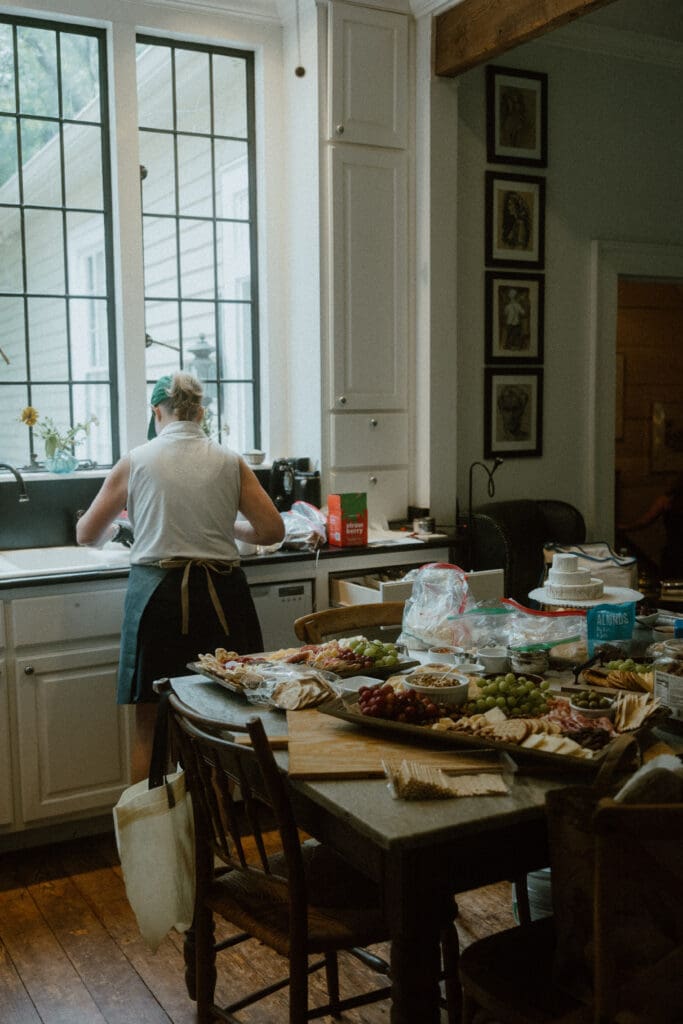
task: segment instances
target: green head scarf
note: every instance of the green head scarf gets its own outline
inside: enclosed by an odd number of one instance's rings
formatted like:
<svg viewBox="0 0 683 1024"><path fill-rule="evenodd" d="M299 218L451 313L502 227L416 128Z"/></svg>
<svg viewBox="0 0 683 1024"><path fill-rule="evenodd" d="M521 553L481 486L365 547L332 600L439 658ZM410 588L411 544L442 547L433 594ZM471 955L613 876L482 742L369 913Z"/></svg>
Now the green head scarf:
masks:
<svg viewBox="0 0 683 1024"><path fill-rule="evenodd" d="M168 399L173 381L173 376L169 374L159 378L155 385L151 396L150 403L153 407ZM155 416L153 412L148 427L147 438L150 440L156 438L155 420Z"/></svg>

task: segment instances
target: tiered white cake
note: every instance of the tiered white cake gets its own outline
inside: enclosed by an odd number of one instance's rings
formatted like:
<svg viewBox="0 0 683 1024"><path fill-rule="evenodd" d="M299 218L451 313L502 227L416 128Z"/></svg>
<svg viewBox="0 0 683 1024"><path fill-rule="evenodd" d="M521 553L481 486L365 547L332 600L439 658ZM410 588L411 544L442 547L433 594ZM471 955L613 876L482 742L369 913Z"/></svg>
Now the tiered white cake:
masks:
<svg viewBox="0 0 683 1024"><path fill-rule="evenodd" d="M580 568L578 564L578 558L575 554L556 553L545 584L545 593L554 600L565 600L571 602L591 601L600 599L604 593L604 584L602 580L591 578L590 569Z"/></svg>

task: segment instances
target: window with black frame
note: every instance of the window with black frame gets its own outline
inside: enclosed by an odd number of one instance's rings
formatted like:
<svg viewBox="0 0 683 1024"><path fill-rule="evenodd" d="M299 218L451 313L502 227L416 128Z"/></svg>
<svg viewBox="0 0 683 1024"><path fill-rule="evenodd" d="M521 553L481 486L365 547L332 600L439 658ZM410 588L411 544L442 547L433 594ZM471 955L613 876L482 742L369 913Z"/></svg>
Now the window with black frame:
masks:
<svg viewBox="0 0 683 1024"><path fill-rule="evenodd" d="M18 466L40 468L61 451L88 464L110 465L118 455L118 415L113 297L111 196L105 32L92 28L0 15L0 438L0 456Z"/></svg>
<svg viewBox="0 0 683 1024"><path fill-rule="evenodd" d="M137 42L137 84L143 232L147 396L159 376L181 368L193 373L205 384L206 430L218 440L223 439L238 451L260 446L258 391L258 316L253 53L139 36Z"/></svg>

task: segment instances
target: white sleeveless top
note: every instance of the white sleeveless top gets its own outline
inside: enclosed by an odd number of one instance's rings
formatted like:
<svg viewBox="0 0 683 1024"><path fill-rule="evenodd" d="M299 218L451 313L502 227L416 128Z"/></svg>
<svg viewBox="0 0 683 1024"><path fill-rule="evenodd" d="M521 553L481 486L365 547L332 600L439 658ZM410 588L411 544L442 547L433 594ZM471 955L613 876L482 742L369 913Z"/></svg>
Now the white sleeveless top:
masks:
<svg viewBox="0 0 683 1024"><path fill-rule="evenodd" d="M234 537L234 526L240 498L240 472L238 455L208 439L199 424L187 421L169 423L156 438L130 451L130 472L127 509L134 536L131 557L131 564L147 564L174 557L239 561L239 554Z"/></svg>

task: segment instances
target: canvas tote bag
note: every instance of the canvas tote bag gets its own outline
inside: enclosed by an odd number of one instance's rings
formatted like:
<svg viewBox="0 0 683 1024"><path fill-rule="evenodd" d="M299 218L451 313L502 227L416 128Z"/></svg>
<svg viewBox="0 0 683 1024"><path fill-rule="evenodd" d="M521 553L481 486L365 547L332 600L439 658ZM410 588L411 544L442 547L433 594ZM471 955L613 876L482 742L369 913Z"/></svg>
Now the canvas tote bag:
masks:
<svg viewBox="0 0 683 1024"><path fill-rule="evenodd" d="M547 569L551 567L554 555L558 553L577 554L579 567L590 569L592 578L601 579L607 587L638 589L638 571L637 560L634 556L617 554L608 542L599 542L570 545L548 542L544 547L544 561Z"/></svg>
<svg viewBox="0 0 683 1024"><path fill-rule="evenodd" d="M180 769L169 775L164 775L168 727L166 699L164 695L160 702L149 778L126 789L113 810L116 840L128 900L133 910L142 936L153 952L172 928L183 932L191 926L194 912L195 873L194 827L190 796L186 787L185 773Z"/></svg>

